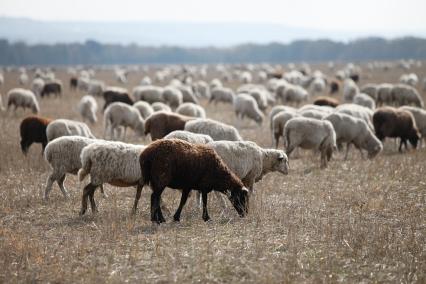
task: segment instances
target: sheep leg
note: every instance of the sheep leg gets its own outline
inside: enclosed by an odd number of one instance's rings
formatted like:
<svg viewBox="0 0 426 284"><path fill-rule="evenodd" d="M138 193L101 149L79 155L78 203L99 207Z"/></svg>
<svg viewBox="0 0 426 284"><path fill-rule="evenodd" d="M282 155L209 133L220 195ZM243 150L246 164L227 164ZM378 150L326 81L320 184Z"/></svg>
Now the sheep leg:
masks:
<svg viewBox="0 0 426 284"><path fill-rule="evenodd" d="M96 213L98 211L96 205L94 198L94 194L96 190L97 186L93 186L89 194L89 198L90 200L92 213Z"/></svg>
<svg viewBox="0 0 426 284"><path fill-rule="evenodd" d="M66 177L66 176L64 173L62 177L57 180L58 185L60 188L65 198L67 199L69 198L69 194L65 187L64 188L64 184L63 184Z"/></svg>
<svg viewBox="0 0 426 284"><path fill-rule="evenodd" d="M181 191L183 192L182 193L180 203L178 208L173 217L174 221L179 222L180 220L180 218L181 212L184 206L185 205L189 195L190 191L191 190L185 189Z"/></svg>
<svg viewBox="0 0 426 284"><path fill-rule="evenodd" d="M100 190L104 198L107 198L109 196L105 193L103 185L100 185Z"/></svg>
<svg viewBox="0 0 426 284"><path fill-rule="evenodd" d="M327 167L327 162L325 150L322 150L321 153L321 169L323 169Z"/></svg>
<svg viewBox="0 0 426 284"><path fill-rule="evenodd" d="M53 183L56 180L53 178L53 174L49 175L49 176L47 180L47 184L45 190L44 196L44 200L46 201L48 200L49 192L51 191Z"/></svg>
<svg viewBox="0 0 426 284"><path fill-rule="evenodd" d="M165 222L165 220L162 214L160 205L161 199L161 193L163 192L164 188L153 188L153 191L151 195L151 221L156 223L159 224L163 222Z"/></svg>
<svg viewBox="0 0 426 284"><path fill-rule="evenodd" d="M208 214L207 205L207 192L202 192L203 209L203 212L202 217L205 222L209 220L210 220L210 218Z"/></svg>
<svg viewBox="0 0 426 284"><path fill-rule="evenodd" d="M275 148L276 149L278 149L280 136L279 133L274 133Z"/></svg>
<svg viewBox="0 0 426 284"><path fill-rule="evenodd" d="M122 141L126 141L125 140L126 135L127 127L124 127L124 131L122 139Z"/></svg>
<svg viewBox="0 0 426 284"><path fill-rule="evenodd" d="M80 215L84 215L87 209L87 203L89 195L91 191L94 186L90 182L89 184L85 186L83 190L82 203L82 207L80 211Z"/></svg>
<svg viewBox="0 0 426 284"><path fill-rule="evenodd" d="M138 184L136 190L136 194L134 204L132 211L132 214L135 215L136 213L138 203L141 196L141 194L143 187L142 185Z"/></svg>
<svg viewBox="0 0 426 284"><path fill-rule="evenodd" d="M345 160L349 159L348 158L348 154L350 149L351 143L347 143L346 147L346 151L344 159Z"/></svg>

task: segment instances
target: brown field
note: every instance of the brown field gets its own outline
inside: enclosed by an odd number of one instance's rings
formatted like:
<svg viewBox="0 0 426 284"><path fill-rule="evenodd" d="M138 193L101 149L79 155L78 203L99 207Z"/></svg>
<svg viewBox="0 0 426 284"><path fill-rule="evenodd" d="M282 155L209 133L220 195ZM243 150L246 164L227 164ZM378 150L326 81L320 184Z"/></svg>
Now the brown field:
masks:
<svg viewBox="0 0 426 284"><path fill-rule="evenodd" d="M393 141L386 141L384 151L374 160L362 160L358 152L352 149L349 160L344 162L342 152L335 155L326 170L319 170L319 156L303 151L301 159L290 159L290 175L269 174L256 185L256 192L250 200L249 216L240 219L231 205L223 211L213 195L208 203L212 222L203 223L200 211L191 200L184 209L180 223L173 223L170 213L166 214L167 223L160 226L151 225L149 213L150 188L144 188L138 212L134 218L129 214L136 191L132 188L117 188L107 184L106 191L109 197L105 200L98 191L95 195L99 208L98 215L79 216L82 186L75 176L68 176L65 184L71 194L70 200L66 201L55 183L48 203L41 199L49 169L41 154L41 145L32 145L26 158L19 149L19 122L30 113L19 110L17 114L0 112L0 283L13 282L94 282L103 283L126 282L275 283L361 282L366 283L426 283L426 148L399 154ZM68 92L68 76L63 69L56 74L65 84L65 92L61 99L50 98L41 100L41 115L53 118L80 119L74 109L82 94ZM271 137L267 120L260 129L247 120L240 132L245 139L252 140L263 146L271 146ZM396 68L385 72L381 71L365 72L363 82L396 82L404 70ZM209 106L203 102L209 117L236 125L236 121L230 105ZM167 189L163 195L164 202L173 211L178 205L180 192ZM5 73L5 84L1 88L3 99L10 88L17 86L17 72ZM117 86L112 72L100 71L96 77ZM142 74L131 73L126 87L130 89L139 83ZM102 115L98 113L99 123L91 127L95 135L102 137ZM412 69L423 79L426 75L426 67Z"/></svg>

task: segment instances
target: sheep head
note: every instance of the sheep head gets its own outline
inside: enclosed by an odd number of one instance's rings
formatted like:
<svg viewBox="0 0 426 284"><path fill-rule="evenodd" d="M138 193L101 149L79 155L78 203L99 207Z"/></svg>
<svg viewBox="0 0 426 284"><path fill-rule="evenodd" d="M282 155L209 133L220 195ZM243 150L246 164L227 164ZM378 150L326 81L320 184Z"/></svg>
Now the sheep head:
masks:
<svg viewBox="0 0 426 284"><path fill-rule="evenodd" d="M240 217L244 217L248 212L249 192L247 188L245 187L241 187L243 188L236 188L227 193L229 199L233 205Z"/></svg>

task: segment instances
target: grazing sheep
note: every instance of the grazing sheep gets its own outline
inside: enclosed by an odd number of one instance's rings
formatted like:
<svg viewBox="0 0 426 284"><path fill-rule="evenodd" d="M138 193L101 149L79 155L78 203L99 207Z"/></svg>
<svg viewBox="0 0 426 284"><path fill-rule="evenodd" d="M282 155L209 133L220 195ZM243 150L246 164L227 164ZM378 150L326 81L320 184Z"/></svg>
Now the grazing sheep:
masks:
<svg viewBox="0 0 426 284"><path fill-rule="evenodd" d="M90 80L88 84L88 91L87 89L88 94L92 95L93 96L102 96L105 90L105 83L101 81L95 80Z"/></svg>
<svg viewBox="0 0 426 284"><path fill-rule="evenodd" d="M362 149L365 149L368 153L368 158L372 159L379 153L381 152L383 148L382 144L376 137L373 132L365 122L364 120L357 118L351 116L343 113L332 113L323 119L331 122L336 133L336 141L339 146L342 143L347 143L346 153L345 156L345 160L347 159L349 150L351 144L354 144L356 148L360 150L362 157Z"/></svg>
<svg viewBox="0 0 426 284"><path fill-rule="evenodd" d="M86 95L81 98L77 108L79 113L82 117L84 122L87 120L91 123L93 124L97 122L96 111L97 113L98 106L96 100L90 95Z"/></svg>
<svg viewBox="0 0 426 284"><path fill-rule="evenodd" d="M296 147L300 147L304 149L308 149L319 150L321 153L321 168L327 167L327 163L331 158L333 152L336 147L336 134L331 123L325 120L320 120L304 117L296 117L289 120L284 127L284 138L288 157Z"/></svg>
<svg viewBox="0 0 426 284"><path fill-rule="evenodd" d="M348 78L344 80L343 87L343 98L345 102L352 102L355 95L359 93L359 89L355 82L352 79Z"/></svg>
<svg viewBox="0 0 426 284"><path fill-rule="evenodd" d="M129 105L133 105L134 103L132 99L129 95L127 90L123 88L117 87L107 87L103 93L103 97L105 101L105 103L103 107L103 111L111 104L115 102L121 102Z"/></svg>
<svg viewBox="0 0 426 284"><path fill-rule="evenodd" d="M37 116L29 116L22 120L20 127L20 133L21 139L20 143L22 152L26 155L30 146L34 143L42 143L42 150L43 152L48 142L46 134L46 129L48 125L51 121L51 119Z"/></svg>
<svg viewBox="0 0 426 284"><path fill-rule="evenodd" d="M183 102L190 102L195 104L199 104L198 100L195 95L191 87L189 86L181 85L176 87L181 91L182 95Z"/></svg>
<svg viewBox="0 0 426 284"><path fill-rule="evenodd" d="M36 96L41 96L41 94L43 90L45 83L43 79L39 78L35 78L32 83L31 85L31 89Z"/></svg>
<svg viewBox="0 0 426 284"><path fill-rule="evenodd" d="M172 112L172 109L167 105L161 102L155 102L151 105L155 113L156 112L163 111L168 112Z"/></svg>
<svg viewBox="0 0 426 284"><path fill-rule="evenodd" d="M399 147L399 152L402 152L402 145L404 144L406 150L408 149L407 144L407 139L415 149L420 138L420 136L413 116L410 111L401 110L390 107L381 107L374 112L373 119L374 128L377 136L382 142L387 137L391 137L395 138L398 137L401 139Z"/></svg>
<svg viewBox="0 0 426 284"><path fill-rule="evenodd" d="M244 93L239 93L235 98L233 104L234 110L236 114L237 118L245 119L243 117L247 117L253 120L258 124L261 125L263 121L264 117L263 113L260 110L256 101L253 97L249 95Z"/></svg>
<svg viewBox="0 0 426 284"><path fill-rule="evenodd" d="M190 143L201 144L206 144L213 141L213 140L210 136L202 134L193 133L188 131L181 130L177 130L170 133L163 138L164 139L178 139L186 141Z"/></svg>
<svg viewBox="0 0 426 284"><path fill-rule="evenodd" d="M209 135L215 141L221 140L234 141L241 141L243 140L239 134L237 129L234 127L221 122L209 119L195 119L197 120L188 121L185 126L184 130L196 133Z"/></svg>
<svg viewBox="0 0 426 284"><path fill-rule="evenodd" d="M49 142L59 137L66 136L81 136L95 139L96 138L91 132L89 127L85 123L72 120L64 119L57 119L50 122L46 129L47 138Z"/></svg>
<svg viewBox="0 0 426 284"><path fill-rule="evenodd" d="M321 97L317 97L313 102L314 105L323 106L329 106L334 108L338 106L339 105L339 101L336 99L329 97L323 96L319 96Z"/></svg>
<svg viewBox="0 0 426 284"><path fill-rule="evenodd" d="M64 186L64 183L67 173L75 175L82 166L80 156L82 149L86 146L99 140L78 136L64 136L56 139L48 144L45 150L44 157L49 164L52 170L47 179L47 181L44 195L44 199L48 201L49 194L52 188L53 183L56 181L65 198L69 197L68 192ZM101 186L101 193L105 196L102 184Z"/></svg>
<svg viewBox="0 0 426 284"><path fill-rule="evenodd" d="M215 141L207 144L208 146L212 147L230 169L243 183L252 193L254 184L254 183L261 180L268 173L277 171L287 176L289 167L287 155L282 150L270 149L264 149L260 147L255 143L250 141Z"/></svg>
<svg viewBox="0 0 426 284"><path fill-rule="evenodd" d="M303 102L308 100L309 95L307 91L302 87L297 85L289 85L285 88L283 96L283 102L286 103L293 103L297 105L301 104Z"/></svg>
<svg viewBox="0 0 426 284"><path fill-rule="evenodd" d="M151 136L151 140L154 141L162 138L171 132L177 130L184 130L185 124L189 121L194 120L194 118L173 113L169 112L160 111L153 114L145 121L145 135L150 134Z"/></svg>
<svg viewBox="0 0 426 284"><path fill-rule="evenodd" d="M147 119L150 115L154 113L154 109L152 107L148 102L143 101L139 101L135 103L134 102L133 107L135 107L139 111L143 119Z"/></svg>
<svg viewBox="0 0 426 284"><path fill-rule="evenodd" d="M183 103L183 104L179 106L176 110L176 113L187 116L194 117L202 118L206 118L206 114L204 109L202 106L192 103Z"/></svg>
<svg viewBox="0 0 426 284"><path fill-rule="evenodd" d="M51 82L45 83L41 92L40 96L42 97L46 96L50 96L50 94L54 94L56 96L60 96L62 91L62 85L60 82L56 81L57 82Z"/></svg>
<svg viewBox="0 0 426 284"><path fill-rule="evenodd" d="M213 88L211 92L211 96L209 102L209 103L214 102L215 104L215 106L218 102L229 103L233 103L233 98L234 100L235 95L232 89L218 86L218 87Z"/></svg>
<svg viewBox="0 0 426 284"><path fill-rule="evenodd" d="M272 124L274 116L283 111L291 111L295 112L297 111L296 108L295 108L288 106L281 105L277 105L272 108L269 114L270 128L272 132L273 127Z"/></svg>
<svg viewBox="0 0 426 284"><path fill-rule="evenodd" d="M168 86L164 88L162 95L164 102L166 102L171 108L175 109L180 105L182 104L183 100L183 96L181 91L177 88L173 86Z"/></svg>
<svg viewBox="0 0 426 284"><path fill-rule="evenodd" d="M353 98L353 103L359 105L366 107L372 110L374 110L376 106L375 102L369 95L362 93L357 93Z"/></svg>
<svg viewBox="0 0 426 284"><path fill-rule="evenodd" d="M104 139L108 136L112 139L125 139L127 127L131 127L138 136L143 137L145 133L145 123L142 117L139 112L139 110L134 107L124 103L118 102L114 102L108 106L104 114ZM122 131L121 127L124 127L124 132L122 136L121 130Z"/></svg>
<svg viewBox="0 0 426 284"><path fill-rule="evenodd" d="M360 90L360 92L366 94L372 98L375 102L377 99L378 85L369 83L363 86Z"/></svg>
<svg viewBox="0 0 426 284"><path fill-rule="evenodd" d="M137 206L141 193L143 187L140 181L142 175L139 161L139 157L146 147L142 145L127 144L122 142L103 141L92 143L81 150L81 168L78 172L79 181L83 181L87 175L90 175L90 183L84 187L82 199L82 207L79 215L84 215L87 209L87 202L90 198L92 212L97 212L94 196L95 189L105 183L120 187L125 187L136 186L137 190L132 212L136 212Z"/></svg>
<svg viewBox="0 0 426 284"><path fill-rule="evenodd" d="M140 156L140 166L142 174L143 185L150 184L152 189L151 202L151 221L159 223L165 222L160 206L161 195L166 186L170 188L183 190L179 207L174 215L174 220L179 222L181 212L185 204L191 190L197 190L202 193L203 209L203 220L207 222L210 218L207 209L207 198L210 191L218 191L228 195L229 199L240 216L243 217L248 213L248 203L249 199L248 192L241 181L225 164L214 150L210 147L199 144L193 144L177 139L170 140L160 140L152 143L144 150Z"/></svg>
<svg viewBox="0 0 426 284"><path fill-rule="evenodd" d="M391 93L391 95L396 105L402 106L403 105L409 105L414 104L415 106L423 108L424 107L424 103L422 98L418 92L414 87L402 84L398 84L393 86Z"/></svg>
<svg viewBox="0 0 426 284"><path fill-rule="evenodd" d="M298 116L297 112L292 110L287 110L285 111L280 112L273 117L272 122L272 130L271 128L273 138L273 142L275 146L275 148L278 148L280 136L281 138L283 135L284 125L285 127L286 122L295 117Z"/></svg>
<svg viewBox="0 0 426 284"><path fill-rule="evenodd" d="M358 118L363 119L372 130L374 130L374 128L372 122L373 111L371 109L355 104L341 104L343 105L339 105L336 109L336 112L344 113L352 116Z"/></svg>
<svg viewBox="0 0 426 284"><path fill-rule="evenodd" d="M403 106L398 109L402 110L409 111L413 116L415 120L416 125L423 139L426 140L426 110L417 107L409 106Z"/></svg>
<svg viewBox="0 0 426 284"><path fill-rule="evenodd" d="M40 110L38 102L34 93L30 90L19 88L15 88L11 90L10 90L7 95L7 111L13 104L14 108L14 111L16 111L18 107L22 107L25 111L25 108L30 108L34 114L37 114Z"/></svg>
<svg viewBox="0 0 426 284"><path fill-rule="evenodd" d="M392 84L384 83L377 86L377 105L380 106L385 104L389 104L388 105L393 103L392 92L393 86Z"/></svg>
<svg viewBox="0 0 426 284"><path fill-rule="evenodd" d="M195 91L195 94L199 97L207 99L211 98L210 97L210 90L209 85L205 82L200 80L200 81L195 82L193 86Z"/></svg>

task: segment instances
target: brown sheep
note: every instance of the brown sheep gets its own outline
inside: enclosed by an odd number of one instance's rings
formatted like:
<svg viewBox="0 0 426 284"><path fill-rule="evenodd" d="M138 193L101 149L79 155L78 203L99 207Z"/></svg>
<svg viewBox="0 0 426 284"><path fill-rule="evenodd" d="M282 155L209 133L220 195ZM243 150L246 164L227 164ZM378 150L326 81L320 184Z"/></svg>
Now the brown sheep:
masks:
<svg viewBox="0 0 426 284"><path fill-rule="evenodd" d="M116 102L120 102L132 105L134 104L134 102L125 89L121 88L114 87L110 87L103 92L103 97L105 101L105 103L103 107L103 112L111 103Z"/></svg>
<svg viewBox="0 0 426 284"><path fill-rule="evenodd" d="M196 119L194 117L190 117L164 111L160 111L155 113L148 117L148 118L145 122L145 135L150 133L152 141L162 138L173 131L178 130L184 130L186 122Z"/></svg>
<svg viewBox="0 0 426 284"><path fill-rule="evenodd" d="M142 174L143 185L150 184L152 189L151 202L151 221L159 223L165 222L160 206L161 195L165 187L182 190L182 194L179 207L174 215L174 220L179 222L181 212L185 204L191 190L197 190L201 192L203 203L203 220L207 222L210 218L207 211L207 195L210 191L214 190L228 195L229 199L240 216L244 217L248 209L248 190L244 186L240 179L228 168L215 151L210 147L199 144L193 144L177 139L172 139L168 140L159 140L150 144L140 155L140 163Z"/></svg>
<svg viewBox="0 0 426 284"><path fill-rule="evenodd" d="M313 103L314 105L325 106L336 107L339 105L339 101L336 99L329 97L323 96L319 96L321 97L316 98Z"/></svg>
<svg viewBox="0 0 426 284"><path fill-rule="evenodd" d="M382 141L387 137L395 138L399 137L401 140L399 147L399 151L402 152L402 145L404 144L406 150L407 148L407 139L415 149L416 147L420 136L413 116L410 112L393 108L394 107L383 107L376 110L373 116L373 123L377 137Z"/></svg>
<svg viewBox="0 0 426 284"><path fill-rule="evenodd" d="M45 118L37 116L30 116L24 119L23 119L20 125L20 133L21 139L20 143L22 152L26 155L30 146L34 143L42 143L42 151L43 153L48 141L46 133L46 129L48 125L52 120L48 118Z"/></svg>

